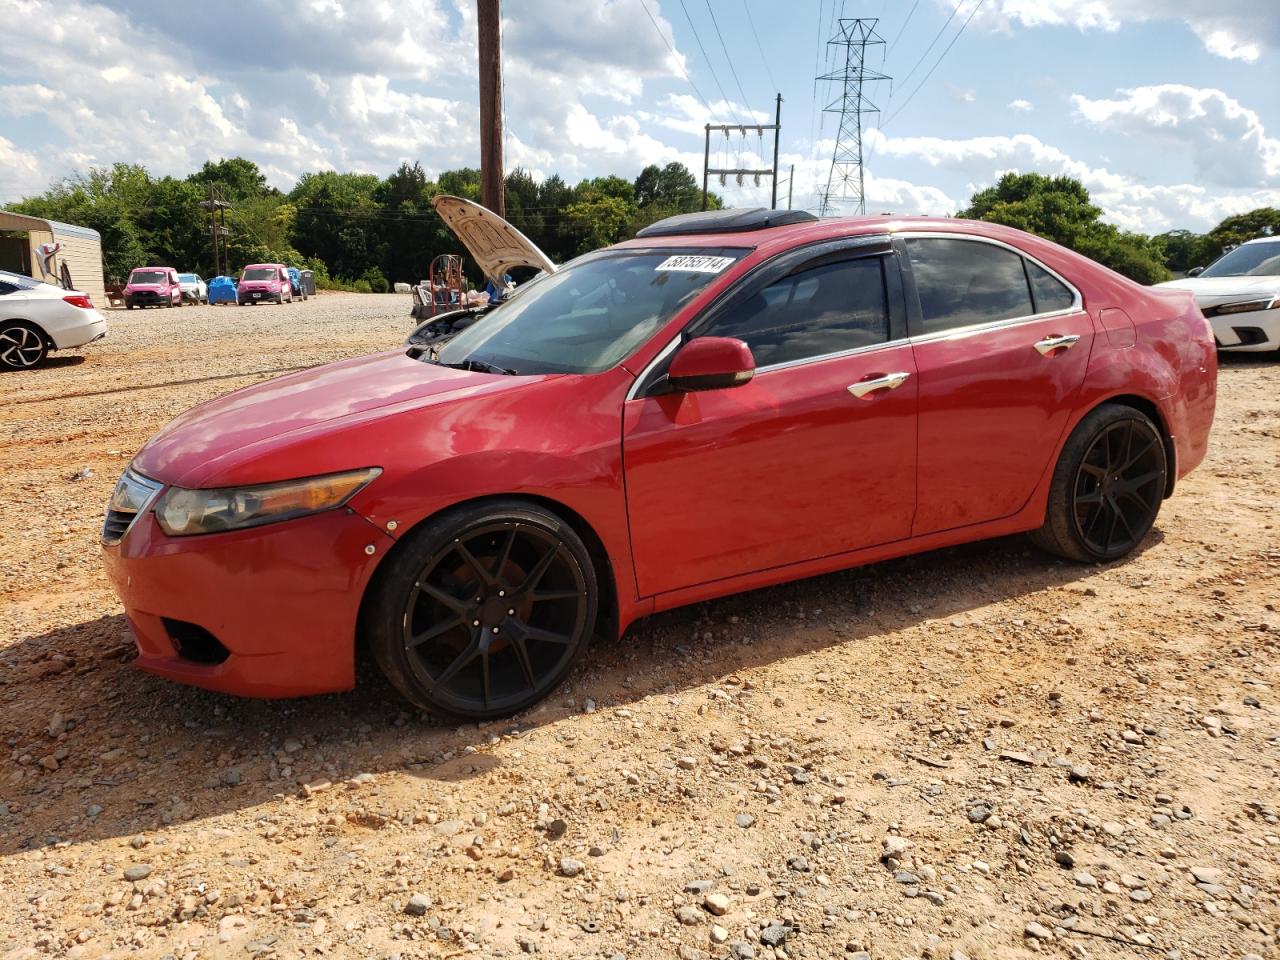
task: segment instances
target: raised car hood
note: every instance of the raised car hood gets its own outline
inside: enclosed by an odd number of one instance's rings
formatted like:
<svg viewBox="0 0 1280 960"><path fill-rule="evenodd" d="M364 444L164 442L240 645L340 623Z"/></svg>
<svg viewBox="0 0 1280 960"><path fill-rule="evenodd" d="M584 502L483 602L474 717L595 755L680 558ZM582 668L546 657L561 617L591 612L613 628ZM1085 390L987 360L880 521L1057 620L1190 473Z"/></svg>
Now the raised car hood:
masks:
<svg viewBox="0 0 1280 960"><path fill-rule="evenodd" d="M556 272L556 266L544 253L517 229L493 212L475 203L455 196L439 195L432 200L432 204L445 223L462 242L486 276L498 282L513 267L529 267L549 273Z"/></svg>
<svg viewBox="0 0 1280 960"><path fill-rule="evenodd" d="M416 360L397 350L317 367L248 387L197 406L174 419L141 449L133 464L143 474L163 482L189 486L218 486L219 461L247 447L259 448L327 422L344 420L386 407L427 405L488 391L517 389L533 378L492 375L445 368ZM261 477L262 483L287 477Z"/></svg>
<svg viewBox="0 0 1280 960"><path fill-rule="evenodd" d="M1240 276L1242 277L1202 277L1186 278L1157 285L1163 287L1186 290L1193 293L1201 305L1212 305L1233 300L1270 295L1280 295L1280 277L1269 276L1259 277Z"/></svg>

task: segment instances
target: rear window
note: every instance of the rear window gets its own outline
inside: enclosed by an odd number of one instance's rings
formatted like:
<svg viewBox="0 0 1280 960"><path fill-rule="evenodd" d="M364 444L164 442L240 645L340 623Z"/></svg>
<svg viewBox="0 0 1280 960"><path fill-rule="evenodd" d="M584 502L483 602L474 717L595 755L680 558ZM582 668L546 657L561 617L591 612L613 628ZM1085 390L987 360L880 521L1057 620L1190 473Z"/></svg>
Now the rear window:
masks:
<svg viewBox="0 0 1280 960"><path fill-rule="evenodd" d="M34 279L20 274L16 274L8 272L0 272L0 283L10 288L2 292L9 293L14 292L17 290L28 290L35 289L40 283Z"/></svg>

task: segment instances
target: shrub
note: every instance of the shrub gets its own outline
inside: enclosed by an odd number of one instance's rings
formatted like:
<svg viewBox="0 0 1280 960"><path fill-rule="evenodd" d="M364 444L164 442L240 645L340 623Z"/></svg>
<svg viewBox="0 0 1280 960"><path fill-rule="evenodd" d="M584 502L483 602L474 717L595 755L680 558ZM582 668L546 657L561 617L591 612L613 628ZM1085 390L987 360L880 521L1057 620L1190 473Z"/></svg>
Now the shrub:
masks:
<svg viewBox="0 0 1280 960"><path fill-rule="evenodd" d="M373 292L372 287L369 281L363 278L361 278L355 282L351 289L358 293L369 293Z"/></svg>

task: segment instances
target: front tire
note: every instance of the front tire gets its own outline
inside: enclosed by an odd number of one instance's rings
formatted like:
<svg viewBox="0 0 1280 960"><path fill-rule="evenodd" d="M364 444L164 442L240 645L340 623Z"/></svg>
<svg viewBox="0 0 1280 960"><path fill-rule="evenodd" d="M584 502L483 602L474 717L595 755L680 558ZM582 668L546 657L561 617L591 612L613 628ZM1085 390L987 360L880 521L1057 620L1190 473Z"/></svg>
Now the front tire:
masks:
<svg viewBox="0 0 1280 960"><path fill-rule="evenodd" d="M546 508L512 499L455 509L413 530L378 572L362 611L361 631L383 673L407 699L434 714L472 722L507 716L538 702L559 685L586 650L596 623L599 601L597 577L587 548L572 527Z"/></svg>
<svg viewBox="0 0 1280 960"><path fill-rule="evenodd" d="M1119 404L1104 404L1087 414L1067 440L1054 472L1043 526L1031 536L1034 542L1047 551L1072 560L1089 563L1109 562L1127 555L1143 541L1157 517L1167 485L1167 459L1163 436L1151 419L1139 410Z"/></svg>
<svg viewBox="0 0 1280 960"><path fill-rule="evenodd" d="M33 369L38 366L46 359L48 351L48 343L40 332L24 324L12 322L0 325L0 369L13 370Z"/></svg>

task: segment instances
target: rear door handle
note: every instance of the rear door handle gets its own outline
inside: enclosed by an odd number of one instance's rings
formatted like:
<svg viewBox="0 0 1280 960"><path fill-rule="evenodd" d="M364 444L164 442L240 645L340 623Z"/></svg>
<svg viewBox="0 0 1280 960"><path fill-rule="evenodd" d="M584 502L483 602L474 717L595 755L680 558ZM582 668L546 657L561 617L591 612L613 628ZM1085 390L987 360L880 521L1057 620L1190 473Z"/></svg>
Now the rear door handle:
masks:
<svg viewBox="0 0 1280 960"><path fill-rule="evenodd" d="M1080 339L1079 335L1070 334L1068 335L1050 335L1036 342L1033 346L1043 355L1047 355L1056 349L1068 349L1076 344Z"/></svg>
<svg viewBox="0 0 1280 960"><path fill-rule="evenodd" d="M847 387L848 391L855 397L861 398L878 391L895 389L903 384L911 375L907 372L895 372L865 379Z"/></svg>

